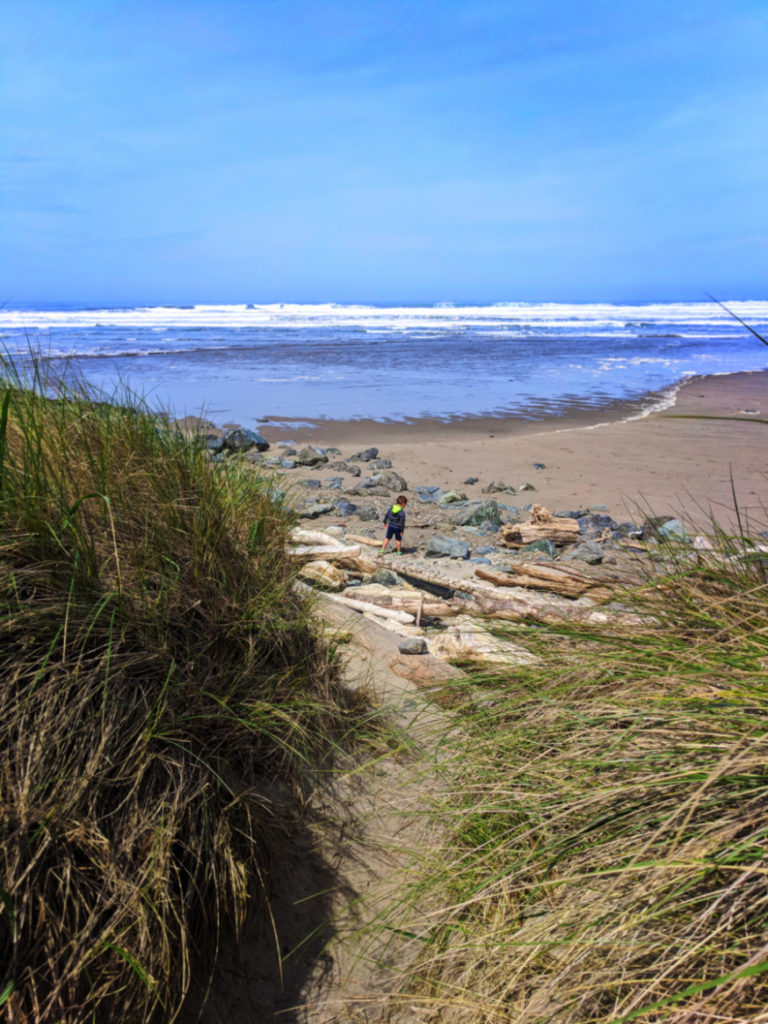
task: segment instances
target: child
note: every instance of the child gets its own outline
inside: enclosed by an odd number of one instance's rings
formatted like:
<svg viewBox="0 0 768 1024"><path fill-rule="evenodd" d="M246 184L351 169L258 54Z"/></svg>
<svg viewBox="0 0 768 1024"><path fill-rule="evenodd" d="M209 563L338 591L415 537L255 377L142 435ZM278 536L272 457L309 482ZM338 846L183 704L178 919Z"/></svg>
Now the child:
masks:
<svg viewBox="0 0 768 1024"><path fill-rule="evenodd" d="M382 555L386 550L389 541L394 535L396 544L396 550L398 554L402 554L402 536L405 526L405 507L407 504L407 498L403 495L398 495L396 501L386 513L383 521L387 529L386 537L383 543L381 550Z"/></svg>

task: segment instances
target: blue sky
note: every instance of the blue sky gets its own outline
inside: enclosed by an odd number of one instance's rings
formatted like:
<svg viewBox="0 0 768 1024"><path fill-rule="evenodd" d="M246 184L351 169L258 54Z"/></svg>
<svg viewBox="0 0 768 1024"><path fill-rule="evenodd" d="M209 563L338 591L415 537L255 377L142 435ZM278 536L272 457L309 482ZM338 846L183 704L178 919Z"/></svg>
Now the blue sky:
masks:
<svg viewBox="0 0 768 1024"><path fill-rule="evenodd" d="M137 303L301 301L626 301L702 299L706 290L727 298L768 298L768 7L763 0L610 0L386 0L197 0L110 2L28 0L5 8L0 44L2 123L1 299L6 302Z"/></svg>

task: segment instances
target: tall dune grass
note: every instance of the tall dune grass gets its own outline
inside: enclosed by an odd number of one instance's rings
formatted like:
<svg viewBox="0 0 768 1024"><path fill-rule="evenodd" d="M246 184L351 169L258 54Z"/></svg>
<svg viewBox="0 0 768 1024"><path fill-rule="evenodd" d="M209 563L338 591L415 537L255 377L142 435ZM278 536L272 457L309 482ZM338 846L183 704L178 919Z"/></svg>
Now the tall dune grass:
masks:
<svg viewBox="0 0 768 1024"><path fill-rule="evenodd" d="M80 393L53 401L20 384L10 371L0 388L0 1006L12 1022L173 1021L192 987L211 970L221 941L236 931L254 903L269 917L261 881L289 847L289 824L300 812L303 781L332 754L334 738L347 728L351 711L328 652L311 628L308 605L292 589L293 573L283 554L290 517L251 468L212 469L202 449L125 402L101 403Z"/></svg>
<svg viewBox="0 0 768 1024"><path fill-rule="evenodd" d="M408 1007L419 1003L424 1020L470 1024L585 1024L589 1022L740 1022L768 1021L768 587L764 556L746 538L720 538L725 554L694 555L689 551L667 558L649 582L627 598L641 614L635 629L518 628L514 637L540 655L539 665L476 679L475 710L460 713L467 738L450 769L451 794L431 810L448 829L446 844L432 854L415 897L438 907L421 936L423 952L405 990Z"/></svg>

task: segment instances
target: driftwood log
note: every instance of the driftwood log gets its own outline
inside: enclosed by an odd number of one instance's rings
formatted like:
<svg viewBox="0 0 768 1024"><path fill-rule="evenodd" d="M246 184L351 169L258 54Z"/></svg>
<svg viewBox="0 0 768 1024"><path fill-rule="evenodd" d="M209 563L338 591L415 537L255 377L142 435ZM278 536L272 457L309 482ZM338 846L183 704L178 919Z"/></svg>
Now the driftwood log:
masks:
<svg viewBox="0 0 768 1024"><path fill-rule="evenodd" d="M578 520L553 516L547 509L540 505L533 505L529 523L505 524L500 527L496 538L506 547L520 547L537 540L546 539L557 545L562 545L578 542L580 535Z"/></svg>
<svg viewBox="0 0 768 1024"><path fill-rule="evenodd" d="M478 578L502 587L523 587L554 592L567 597L576 597L586 592L605 588L601 581L583 575L575 570L568 568L538 564L522 564L510 566L507 572L496 572L479 568L474 571Z"/></svg>
<svg viewBox="0 0 768 1024"><path fill-rule="evenodd" d="M300 573L301 578L332 590L341 590L347 583L347 574L326 560L317 560L305 563L301 568Z"/></svg>
<svg viewBox="0 0 768 1024"><path fill-rule="evenodd" d="M402 623L411 623L415 622L415 616L406 612L395 609L381 607L370 602L352 599L340 594L327 593L324 598L331 601L360 612L369 612L382 618L390 619Z"/></svg>
<svg viewBox="0 0 768 1024"><path fill-rule="evenodd" d="M359 588L346 590L343 595L355 600L362 600L384 608L391 608L407 612L419 618L423 616L439 618L456 615L465 609L463 602L433 600L418 592L414 592L413 595L393 594L363 593L359 598L353 596Z"/></svg>

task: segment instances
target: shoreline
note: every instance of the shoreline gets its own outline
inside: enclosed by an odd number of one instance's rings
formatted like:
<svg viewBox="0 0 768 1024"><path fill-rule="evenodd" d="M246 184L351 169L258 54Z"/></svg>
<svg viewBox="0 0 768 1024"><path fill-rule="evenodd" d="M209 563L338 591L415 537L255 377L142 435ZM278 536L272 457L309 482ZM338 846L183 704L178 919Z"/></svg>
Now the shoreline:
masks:
<svg viewBox="0 0 768 1024"><path fill-rule="evenodd" d="M759 421L768 418L768 370L687 378L676 386L673 402L644 412L637 402L627 418L605 422L605 413L539 422L488 419L453 422L425 421L408 425L334 421L312 431L260 428L273 445L286 438L304 444L339 447L345 456L374 445L406 479L411 490L420 484L462 489L470 500L483 499L483 487L494 481L506 481L519 491L515 504L540 503L553 511L605 504L615 518L634 519L647 514L682 516L693 528L704 531L714 518L728 531L737 527L733 496L735 490L741 518L753 533L768 529L768 425ZM291 489L319 471L296 469L281 475ZM531 483L536 491L519 494L521 484ZM473 485L464 482L473 476L479 478Z"/></svg>

